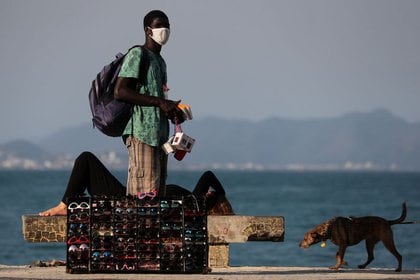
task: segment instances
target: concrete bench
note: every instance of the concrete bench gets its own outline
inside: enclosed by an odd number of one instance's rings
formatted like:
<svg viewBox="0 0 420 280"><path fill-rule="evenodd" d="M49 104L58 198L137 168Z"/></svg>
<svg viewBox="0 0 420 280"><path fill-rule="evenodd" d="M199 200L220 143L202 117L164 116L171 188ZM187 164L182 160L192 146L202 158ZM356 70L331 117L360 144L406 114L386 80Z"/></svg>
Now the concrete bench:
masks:
<svg viewBox="0 0 420 280"><path fill-rule="evenodd" d="M229 267L229 243L242 243L250 241L267 241L280 242L284 241L284 218L280 216L243 216L236 215L232 216L208 216L207 224L208 230L209 254L209 266L214 268ZM37 215L23 215L22 219L24 239L28 242L66 242L66 235L67 221L65 216L42 217Z"/></svg>

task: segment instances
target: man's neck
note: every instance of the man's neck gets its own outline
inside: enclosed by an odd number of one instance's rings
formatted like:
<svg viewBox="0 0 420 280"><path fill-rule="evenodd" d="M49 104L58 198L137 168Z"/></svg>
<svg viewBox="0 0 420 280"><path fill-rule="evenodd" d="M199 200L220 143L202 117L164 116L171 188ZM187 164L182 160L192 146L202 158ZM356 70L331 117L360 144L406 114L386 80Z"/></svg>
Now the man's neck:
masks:
<svg viewBox="0 0 420 280"><path fill-rule="evenodd" d="M150 51L156 54L160 54L160 53L162 46L156 43L151 39L145 41L144 47Z"/></svg>

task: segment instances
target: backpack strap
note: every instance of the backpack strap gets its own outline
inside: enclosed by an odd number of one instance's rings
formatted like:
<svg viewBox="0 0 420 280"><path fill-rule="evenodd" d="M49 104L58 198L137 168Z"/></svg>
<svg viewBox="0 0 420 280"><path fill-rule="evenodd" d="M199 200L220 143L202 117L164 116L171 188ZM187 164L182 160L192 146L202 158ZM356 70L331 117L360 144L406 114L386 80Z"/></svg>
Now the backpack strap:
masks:
<svg viewBox="0 0 420 280"><path fill-rule="evenodd" d="M139 69L139 78L138 78L140 85L144 85L147 77L147 71L149 67L149 60L147 54L146 56L146 51L144 47L145 46L140 46L141 50L141 55Z"/></svg>

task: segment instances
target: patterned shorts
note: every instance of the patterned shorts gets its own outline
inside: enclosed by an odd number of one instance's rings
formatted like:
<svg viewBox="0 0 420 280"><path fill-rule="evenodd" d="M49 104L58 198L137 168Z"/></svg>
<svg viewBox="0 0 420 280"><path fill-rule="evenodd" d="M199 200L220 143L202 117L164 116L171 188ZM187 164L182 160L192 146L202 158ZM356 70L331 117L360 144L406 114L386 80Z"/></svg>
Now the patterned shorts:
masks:
<svg viewBox="0 0 420 280"><path fill-rule="evenodd" d="M127 195L136 195L140 192L150 192L153 190L164 190L167 176L167 154L159 147L154 147L143 143L135 137L129 136L126 141L129 156L129 160L127 186ZM163 193L158 195L164 195Z"/></svg>

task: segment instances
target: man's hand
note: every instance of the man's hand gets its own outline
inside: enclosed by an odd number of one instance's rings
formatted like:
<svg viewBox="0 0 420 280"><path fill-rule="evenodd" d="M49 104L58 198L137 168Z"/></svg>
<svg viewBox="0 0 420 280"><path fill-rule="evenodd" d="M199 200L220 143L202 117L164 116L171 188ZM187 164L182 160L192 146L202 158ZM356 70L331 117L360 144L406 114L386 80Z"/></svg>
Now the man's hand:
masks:
<svg viewBox="0 0 420 280"><path fill-rule="evenodd" d="M175 101L163 99L159 102L159 108L164 112L168 119L169 119L174 123L182 123L184 120L182 111L178 108L178 104L182 101L181 100Z"/></svg>

